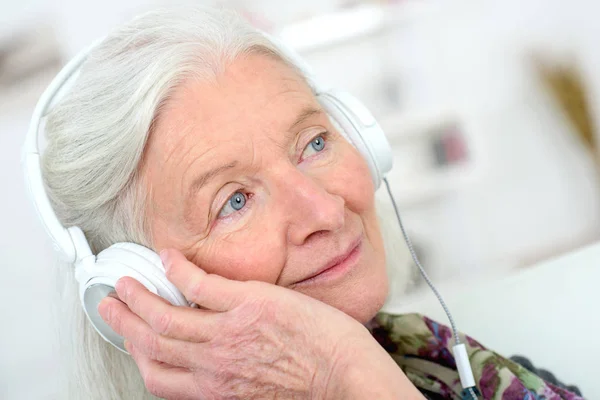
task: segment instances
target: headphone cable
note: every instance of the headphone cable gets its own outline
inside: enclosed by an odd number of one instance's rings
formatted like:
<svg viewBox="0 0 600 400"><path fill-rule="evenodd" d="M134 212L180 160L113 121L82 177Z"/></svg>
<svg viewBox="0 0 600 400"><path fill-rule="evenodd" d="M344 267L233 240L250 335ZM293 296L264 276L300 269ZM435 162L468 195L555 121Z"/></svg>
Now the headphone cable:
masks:
<svg viewBox="0 0 600 400"><path fill-rule="evenodd" d="M475 385L473 376L464 344L460 340L454 320L442 296L436 288L418 259L412 243L405 229L387 178L382 178L385 185L393 206L399 225L412 258L419 269L420 273L437 298L445 313L450 324L455 341L453 348L459 374L463 388L468 391L473 399L477 400L477 396L473 389Z"/></svg>

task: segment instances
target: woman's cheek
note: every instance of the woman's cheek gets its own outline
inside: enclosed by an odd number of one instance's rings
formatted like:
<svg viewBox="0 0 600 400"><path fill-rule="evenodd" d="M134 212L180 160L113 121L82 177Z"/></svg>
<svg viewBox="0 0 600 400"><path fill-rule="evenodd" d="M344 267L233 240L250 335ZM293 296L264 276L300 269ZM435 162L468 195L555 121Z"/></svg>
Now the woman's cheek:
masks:
<svg viewBox="0 0 600 400"><path fill-rule="evenodd" d="M280 250L278 245L272 244L262 235L252 235L236 241L223 239L216 239L211 243L209 252L202 251L202 256L198 257L203 265L207 266L203 268L206 272L216 274L229 279L241 281L253 280L276 283L285 262L285 250Z"/></svg>
<svg viewBox="0 0 600 400"><path fill-rule="evenodd" d="M349 152L344 163L339 166L338 183L337 185L343 193L342 195L345 199L349 207L355 211L362 211L367 210L374 206L374 194L375 190L369 168L367 163L357 150L353 148Z"/></svg>

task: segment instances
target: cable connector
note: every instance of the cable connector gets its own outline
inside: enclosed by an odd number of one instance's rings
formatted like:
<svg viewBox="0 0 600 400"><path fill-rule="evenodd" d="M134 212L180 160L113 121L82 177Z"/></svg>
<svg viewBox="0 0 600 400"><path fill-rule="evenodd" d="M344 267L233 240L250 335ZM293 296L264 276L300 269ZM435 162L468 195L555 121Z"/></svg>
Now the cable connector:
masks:
<svg viewBox="0 0 600 400"><path fill-rule="evenodd" d="M467 351L466 346L462 343L453 346L453 352L457 368L461 383L461 386L465 389L476 386Z"/></svg>

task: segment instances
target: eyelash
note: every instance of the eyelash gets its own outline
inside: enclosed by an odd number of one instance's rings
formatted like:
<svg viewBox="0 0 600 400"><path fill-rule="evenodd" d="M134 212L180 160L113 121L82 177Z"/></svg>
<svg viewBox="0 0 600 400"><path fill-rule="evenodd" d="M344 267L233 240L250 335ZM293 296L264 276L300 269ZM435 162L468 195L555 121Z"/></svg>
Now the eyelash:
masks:
<svg viewBox="0 0 600 400"><path fill-rule="evenodd" d="M243 190L243 188L238 188L230 194L227 198L225 202L219 209L217 213L217 217L215 222L219 220L225 220L230 219L233 217L241 217L249 207L249 204L252 200L253 195ZM243 208L235 211L223 217L219 217L220 214L234 195L239 192L246 196L246 202ZM310 139L304 147L301 154L302 155L315 139L319 138L319 137L323 138L324 146L322 150L317 152L317 154L321 153L327 150L330 135L330 131L321 131ZM302 161L306 159L301 159L298 161Z"/></svg>
<svg viewBox="0 0 600 400"><path fill-rule="evenodd" d="M241 188L236 190L228 196L226 201L223 205L219 210L217 214L217 220L224 220L232 218L234 216L236 217L241 216L244 214L253 198L253 194L246 192ZM218 217L223 210L228 204L232 198L236 193L242 193L245 197L245 202L243 207L239 210L235 210L229 214L222 217Z"/></svg>
<svg viewBox="0 0 600 400"><path fill-rule="evenodd" d="M327 150L329 139L330 134L329 131L321 131L310 139L304 147L302 151L301 156L307 150L314 140L320 137L322 138L324 142L324 146L322 150L317 152L317 154L322 153ZM298 160L302 162L303 159Z"/></svg>

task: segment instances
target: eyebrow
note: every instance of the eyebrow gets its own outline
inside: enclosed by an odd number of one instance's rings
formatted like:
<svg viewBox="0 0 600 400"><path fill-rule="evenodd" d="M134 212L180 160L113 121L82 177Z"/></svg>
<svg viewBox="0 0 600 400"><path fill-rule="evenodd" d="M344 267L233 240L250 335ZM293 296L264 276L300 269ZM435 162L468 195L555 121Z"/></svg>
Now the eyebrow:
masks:
<svg viewBox="0 0 600 400"><path fill-rule="evenodd" d="M214 168L206 172L194 179L189 188L189 193L190 195L198 191L204 186L212 179L225 171L236 167L238 163L236 160L231 163Z"/></svg>
<svg viewBox="0 0 600 400"><path fill-rule="evenodd" d="M314 116L323 114L323 110L309 106L302 109L295 121L293 122L287 132L293 133L296 128L308 119Z"/></svg>

